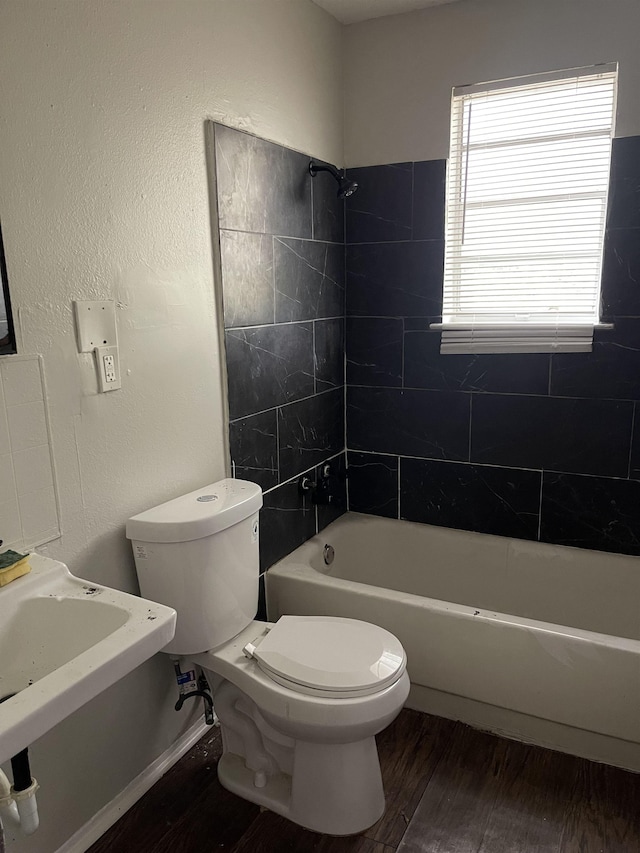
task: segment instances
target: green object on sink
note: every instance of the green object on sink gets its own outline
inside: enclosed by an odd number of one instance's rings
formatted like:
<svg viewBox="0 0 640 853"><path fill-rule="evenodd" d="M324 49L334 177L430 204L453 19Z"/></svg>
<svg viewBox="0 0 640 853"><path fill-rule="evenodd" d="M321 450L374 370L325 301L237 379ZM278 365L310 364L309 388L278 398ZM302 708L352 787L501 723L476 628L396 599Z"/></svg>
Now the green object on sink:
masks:
<svg viewBox="0 0 640 853"><path fill-rule="evenodd" d="M27 555L16 552L12 550L8 550L0 554L0 571L14 565L24 559Z"/></svg>
<svg viewBox="0 0 640 853"><path fill-rule="evenodd" d="M28 573L31 569L28 555L23 555L14 551L8 550L0 555L0 588L14 580Z"/></svg>

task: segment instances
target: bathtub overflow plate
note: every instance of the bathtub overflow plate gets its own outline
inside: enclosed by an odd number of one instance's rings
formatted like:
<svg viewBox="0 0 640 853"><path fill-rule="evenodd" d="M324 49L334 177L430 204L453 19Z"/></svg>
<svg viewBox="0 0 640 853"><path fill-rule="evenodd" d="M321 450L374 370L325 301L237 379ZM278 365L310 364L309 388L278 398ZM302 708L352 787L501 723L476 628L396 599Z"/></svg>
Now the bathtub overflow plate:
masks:
<svg viewBox="0 0 640 853"><path fill-rule="evenodd" d="M323 553L324 561L327 566L332 564L334 560L335 556L335 550L331 545L327 544L324 546Z"/></svg>

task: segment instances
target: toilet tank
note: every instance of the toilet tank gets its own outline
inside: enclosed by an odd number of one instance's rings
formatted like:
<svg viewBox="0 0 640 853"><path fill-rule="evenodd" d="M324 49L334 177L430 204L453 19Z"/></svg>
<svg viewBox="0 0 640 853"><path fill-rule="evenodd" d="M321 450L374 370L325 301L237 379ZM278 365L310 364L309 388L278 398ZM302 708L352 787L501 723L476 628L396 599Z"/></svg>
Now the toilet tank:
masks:
<svg viewBox="0 0 640 853"><path fill-rule="evenodd" d="M237 479L225 479L143 512L127 520L126 533L132 544L141 593L143 597L171 606L178 612L175 637L162 651L177 655L195 654L217 647L235 636L254 619L258 604L259 568L259 533L258 512L262 504L261 488L255 484Z"/></svg>

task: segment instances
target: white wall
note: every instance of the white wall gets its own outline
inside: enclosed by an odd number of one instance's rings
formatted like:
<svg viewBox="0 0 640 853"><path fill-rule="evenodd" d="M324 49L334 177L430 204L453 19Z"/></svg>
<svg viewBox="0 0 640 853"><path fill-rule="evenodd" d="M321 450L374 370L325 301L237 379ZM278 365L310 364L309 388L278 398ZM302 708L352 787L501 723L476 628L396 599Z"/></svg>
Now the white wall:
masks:
<svg viewBox="0 0 640 853"><path fill-rule="evenodd" d="M223 399L212 264L204 143L204 120L213 118L333 162L342 163L341 26L307 0L0 0L0 211L20 353L43 353L48 387L63 536L41 550L64 561L79 575L127 590L138 589L123 523L130 514L225 475ZM42 827L34 837L15 846L20 853L51 853L176 738L187 725L187 716L173 713L172 669L160 655L46 736L32 748L34 771L41 784ZM97 396L91 357L77 355L72 318L72 299L116 299L123 390Z"/></svg>
<svg viewBox="0 0 640 853"><path fill-rule="evenodd" d="M617 136L640 135L640 3L636 0L462 0L456 3L345 27L345 158L348 166L362 166L416 160L444 158L448 155L451 88L458 85L610 61L619 61L619 84Z"/></svg>

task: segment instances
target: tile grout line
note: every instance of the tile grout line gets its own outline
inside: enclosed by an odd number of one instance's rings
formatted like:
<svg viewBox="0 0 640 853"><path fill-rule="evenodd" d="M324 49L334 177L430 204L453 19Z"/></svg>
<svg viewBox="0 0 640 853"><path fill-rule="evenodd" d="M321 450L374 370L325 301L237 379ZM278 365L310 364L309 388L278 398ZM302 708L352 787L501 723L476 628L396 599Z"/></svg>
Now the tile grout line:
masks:
<svg viewBox="0 0 640 853"><path fill-rule="evenodd" d="M318 392L317 365L316 338L316 323L315 319L312 323L312 341L313 357L314 379L314 397Z"/></svg>
<svg viewBox="0 0 640 853"><path fill-rule="evenodd" d="M350 487L349 478L348 451L345 444L344 454L345 464L345 488L346 510L347 512L350 511Z"/></svg>
<svg viewBox="0 0 640 853"><path fill-rule="evenodd" d="M444 237L430 238L420 238L416 239L403 237L402 239L392 240L387 240L350 242L347 246L352 247L368 246L408 244L414 243L425 244L429 244L444 243ZM295 239L305 239L303 238L292 238Z"/></svg>
<svg viewBox="0 0 640 853"><path fill-rule="evenodd" d="M540 482L539 501L538 518L537 541L541 541L541 533L542 515L543 493L544 474L544 470L540 470Z"/></svg>
<svg viewBox="0 0 640 853"><path fill-rule="evenodd" d="M405 347L406 325L406 321L404 317L401 319L402 325L402 351L401 356L402 360L401 365L401 386L404 390L405 386Z"/></svg>
<svg viewBox="0 0 640 853"><path fill-rule="evenodd" d="M545 393L541 394L504 391L497 391L474 388L467 389L461 388L449 389L406 386L401 390L399 386L354 384L350 387L374 391L395 391L402 390L443 394L458 394L502 397L532 398L548 400L586 401L596 403L634 404L640 402L640 398L627 398L559 395L550 396Z"/></svg>
<svg viewBox="0 0 640 853"><path fill-rule="evenodd" d="M285 485L287 485L314 470L320 465L328 463L339 457L344 451L340 450L332 455L325 458L323 461L316 463L305 470L297 472L297 473L286 480L270 488L263 491L263 495L268 494Z"/></svg>
<svg viewBox="0 0 640 853"><path fill-rule="evenodd" d="M412 176L411 185L411 241L413 242L415 238L415 218L414 214L415 208L415 162L412 162L411 167Z"/></svg>
<svg viewBox="0 0 640 853"><path fill-rule="evenodd" d="M635 427L635 421L636 415L637 403L634 402L632 417L631 428L629 451L628 468L627 479L631 479L631 472L633 448L633 443Z"/></svg>
<svg viewBox="0 0 640 853"><path fill-rule="evenodd" d="M273 299L273 326L277 325L276 318L276 264L275 239L272 235L272 277ZM236 327L239 328L253 328L251 327Z"/></svg>
<svg viewBox="0 0 640 853"><path fill-rule="evenodd" d="M276 411L276 460L277 478L280 482L280 416L280 411L279 407Z"/></svg>
<svg viewBox="0 0 640 853"><path fill-rule="evenodd" d="M427 320L431 322L442 322L442 314L417 314L413 315L403 314L373 314L351 313L348 316L352 319L400 319L423 320ZM433 333L433 330L427 328L423 329L407 330L411 332L420 332L424 333L429 332Z"/></svg>
<svg viewBox="0 0 640 853"><path fill-rule="evenodd" d="M574 477L582 477L594 479L640 482L640 478L629 478L625 476L604 474L595 474L546 468L530 468L513 465L451 459L445 459L441 457L428 457L402 453L400 458L420 461L433 462L454 465L461 465L497 469L507 471L518 471L534 473L551 473ZM374 450L352 447L348 449L355 453L382 456L392 458L396 458L399 454L386 451Z"/></svg>
<svg viewBox="0 0 640 853"><path fill-rule="evenodd" d="M307 236L300 236L280 234L273 234L263 231L258 231L236 228L220 228L221 232L235 233L240 234L248 234L256 236L262 236L271 237L275 240L296 240L302 242L308 242L328 244L339 246L341 245L339 241L325 240ZM423 242L434 242L432 241L420 241Z"/></svg>
<svg viewBox="0 0 640 853"><path fill-rule="evenodd" d="M230 419L229 424L234 424L252 417L286 408L293 405L313 399L322 395L329 394L338 390L339 390L340 386L335 386L333 387L310 394L304 397L289 401L285 403L277 404L268 408Z"/></svg>
<svg viewBox="0 0 640 853"><path fill-rule="evenodd" d="M247 330L270 329L276 326L291 326L308 324L317 321L326 321L343 319L342 315L331 315L333 316L318 317L313 316L305 319L284 321L278 321L274 319L274 322L254 324L252 325L226 327L224 331L227 333ZM275 282L274 284L274 318L275 316Z"/></svg>
<svg viewBox="0 0 640 853"><path fill-rule="evenodd" d="M270 236L275 240L296 240L302 242L309 242L327 244L339 246L342 244L338 241L328 240L322 240L314 237L278 234L270 234L266 232L242 229L224 228L219 229L225 232L245 234L249 234L257 236ZM357 246L368 246L389 245L419 243L423 244L444 243L444 237L414 239L410 236L402 239L394 240L362 241L345 243L348 247Z"/></svg>
<svg viewBox="0 0 640 853"><path fill-rule="evenodd" d="M314 214L314 181L311 175L310 186L310 198L311 220L311 239L315 240Z"/></svg>
<svg viewBox="0 0 640 853"><path fill-rule="evenodd" d="M343 272L344 288L343 311L344 316L343 323L342 355L343 365L343 436L345 479L345 490L346 510L350 511L350 492L347 437L348 424L347 419L347 396L348 392L347 375L347 303L348 293L347 270L347 224L349 208L346 199L343 204Z"/></svg>

